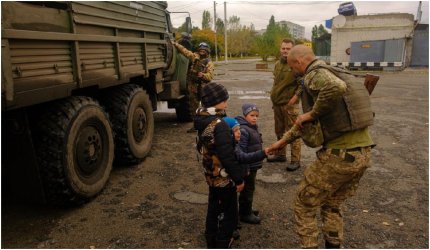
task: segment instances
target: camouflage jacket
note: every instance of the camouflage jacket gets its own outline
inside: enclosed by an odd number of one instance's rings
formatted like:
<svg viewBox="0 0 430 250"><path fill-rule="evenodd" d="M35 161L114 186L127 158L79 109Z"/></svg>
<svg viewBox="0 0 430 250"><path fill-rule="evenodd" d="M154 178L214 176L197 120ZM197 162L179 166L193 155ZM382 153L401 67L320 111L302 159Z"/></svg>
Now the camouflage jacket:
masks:
<svg viewBox="0 0 430 250"><path fill-rule="evenodd" d="M274 81L273 86L271 90L271 100L274 105L282 105L287 104L290 99L295 95L300 95L301 89L300 85L297 80L292 69L287 63L285 59L282 58L276 62L273 74L274 76Z"/></svg>
<svg viewBox="0 0 430 250"><path fill-rule="evenodd" d="M175 43L175 47L177 48L179 52L192 61L191 69L198 68L194 66L196 65L194 64L199 63L203 60L198 53L194 53L188 50L184 47L181 45L177 43ZM205 82L209 82L213 80L214 76L214 65L212 61L208 58L207 63L203 65L203 69L201 71L203 74L202 80ZM198 72L192 72L194 71L190 70L190 73L195 75Z"/></svg>
<svg viewBox="0 0 430 250"><path fill-rule="evenodd" d="M296 139L301 138L305 144L306 145L313 148L321 146L324 142L324 138L322 130L319 122L317 121L313 121L311 122L307 122L302 125L303 126L301 129L298 125L294 125L291 129L284 133L282 140L284 140L286 144L289 144L295 141Z"/></svg>

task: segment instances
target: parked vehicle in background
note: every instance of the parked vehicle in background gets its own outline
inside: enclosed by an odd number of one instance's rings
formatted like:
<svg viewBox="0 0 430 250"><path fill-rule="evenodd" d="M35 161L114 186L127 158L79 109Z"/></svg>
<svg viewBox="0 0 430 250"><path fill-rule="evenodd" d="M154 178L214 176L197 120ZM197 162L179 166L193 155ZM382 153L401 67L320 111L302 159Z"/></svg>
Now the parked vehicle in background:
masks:
<svg viewBox="0 0 430 250"><path fill-rule="evenodd" d="M3 128L2 147L2 174L4 191L17 182L33 181L43 187L43 198L50 203L61 204L79 204L89 200L100 192L108 180L113 164L136 164L143 160L151 149L154 132L153 112L157 107L157 101L167 101L170 108L184 107L186 88L186 80L187 66L176 59L177 51L171 43L174 36L166 2L101 2L97 1L77 2L2 2L2 124ZM18 180L4 177L13 172L17 173ZM187 18L188 27L191 32L191 20ZM178 120L186 120L179 115L184 113L178 114Z"/></svg>
<svg viewBox="0 0 430 250"><path fill-rule="evenodd" d="M344 2L339 5L338 12L340 15L349 16L356 16L357 14L356 8L353 2Z"/></svg>

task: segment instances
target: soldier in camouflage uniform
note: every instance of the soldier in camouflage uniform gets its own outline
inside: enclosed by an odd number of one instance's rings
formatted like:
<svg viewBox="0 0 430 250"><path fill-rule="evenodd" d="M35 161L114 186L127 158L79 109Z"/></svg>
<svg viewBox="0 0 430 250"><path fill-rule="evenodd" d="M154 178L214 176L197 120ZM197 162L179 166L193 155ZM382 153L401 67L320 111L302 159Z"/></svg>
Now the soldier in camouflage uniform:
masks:
<svg viewBox="0 0 430 250"><path fill-rule="evenodd" d="M350 104L345 104L346 97L351 93L350 84L337 77L329 70L321 66L324 62L316 59L311 49L300 44L292 49L289 55L288 62L294 71L304 76L303 93L309 96L313 103L308 111L298 117L292 129L285 133L282 139L272 145L272 150L305 135L308 139L314 139L319 136L308 135L309 131L305 129L310 122L317 121L323 134L323 140L319 139L322 147L316 154L318 159L304 171L304 177L299 186L296 197L294 209L297 229L301 248L318 248L318 241L319 231L316 213L320 210L322 222L322 230L326 248L340 248L344 239L343 228L342 207L346 199L355 194L361 177L369 166L371 149L374 145L367 127L373 123L373 114L369 114L370 106L370 100L369 96L362 95ZM337 129L339 133L334 134L330 129L342 123L345 117L339 114L346 114L350 124L341 124ZM356 121L351 120L351 114L362 114L355 117ZM351 125L359 129L344 129ZM371 123L367 120L371 116ZM354 113L354 109L359 111ZM360 91L352 90L357 93Z"/></svg>
<svg viewBox="0 0 430 250"><path fill-rule="evenodd" d="M188 50L178 43L175 42L173 43L180 53L186 57L191 60L190 68L188 71L187 79L188 93L188 97L190 109L190 116L194 119L196 110L199 106L199 102L201 101L201 90L204 85L212 80L214 75L214 66L213 62L209 59L210 53L210 49L209 45L203 42L199 44L198 51L194 53ZM195 132L194 126L186 132Z"/></svg>
<svg viewBox="0 0 430 250"><path fill-rule="evenodd" d="M284 39L281 44L280 53L281 51L281 58L275 64L274 73L274 83L271 92L271 100L273 105L275 124L275 132L278 139L280 139L284 133L292 127L298 115L299 111L298 102L301 91L295 75L291 68L287 62L287 57L294 44L292 40L288 39ZM291 163L287 167L287 171L294 171L300 167L301 147L301 141L298 139L291 143ZM277 161L282 162L286 161L286 145L285 145L268 157L267 162L275 162Z"/></svg>

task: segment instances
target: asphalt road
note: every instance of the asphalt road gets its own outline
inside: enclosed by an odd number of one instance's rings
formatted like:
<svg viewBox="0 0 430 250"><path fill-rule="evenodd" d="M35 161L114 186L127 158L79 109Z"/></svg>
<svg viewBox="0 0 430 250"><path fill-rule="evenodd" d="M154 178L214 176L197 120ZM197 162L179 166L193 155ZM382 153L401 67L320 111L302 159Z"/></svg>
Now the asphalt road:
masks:
<svg viewBox="0 0 430 250"><path fill-rule="evenodd" d="M1 248L206 248L203 234L206 209L207 189L194 148L195 136L184 132L190 127L191 123L176 123L175 114L168 110L155 113L156 125L153 147L149 156L138 166L127 168L117 166L112 173L109 182L101 194L92 201L80 207L67 209L35 204L25 200L14 202L2 199L2 227ZM372 136L377 145L372 152L372 166L362 178L357 195L348 200L344 210L345 226L345 248L429 248L428 211L428 155L429 78L427 69L408 69L402 72L375 72L382 77L372 95L372 104L376 115L375 124L371 129ZM294 219L292 203L297 185L302 177L303 169L313 161L315 150L302 146L302 168L295 172L286 172L284 163L265 163L257 178L254 207L259 209L263 220L261 225L243 225L240 240L234 243L234 248L298 248L298 240L294 230ZM243 102L254 102L260 107L261 115L259 124L265 146L270 145L275 139L272 110L268 92L272 83L271 62L268 70L259 71L255 70L256 61L246 61L219 62L216 67L216 81L225 85L230 93L228 115L233 116L240 115L240 108ZM2 189L2 197L9 191Z"/></svg>

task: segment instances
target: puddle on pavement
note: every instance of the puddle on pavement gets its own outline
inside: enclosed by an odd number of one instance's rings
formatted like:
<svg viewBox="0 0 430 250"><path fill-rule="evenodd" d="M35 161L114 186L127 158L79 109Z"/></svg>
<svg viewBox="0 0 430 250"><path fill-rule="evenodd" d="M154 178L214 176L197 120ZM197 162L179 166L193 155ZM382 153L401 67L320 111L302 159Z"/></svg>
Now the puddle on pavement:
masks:
<svg viewBox="0 0 430 250"><path fill-rule="evenodd" d="M178 192L173 195L174 198L181 201L185 201L196 204L207 204L208 198L209 197L205 194L203 194L187 191L183 192Z"/></svg>
<svg viewBox="0 0 430 250"><path fill-rule="evenodd" d="M267 91L257 90L246 90L248 91L240 90L232 90L228 91L230 95L244 95L255 94L259 94L266 95Z"/></svg>
<svg viewBox="0 0 430 250"><path fill-rule="evenodd" d="M274 173L270 175L263 175L263 171L261 169L257 172L257 176L256 179L263 182L268 183L286 183L287 181L286 176L285 178L283 174L275 173Z"/></svg>
<svg viewBox="0 0 430 250"><path fill-rule="evenodd" d="M239 97L239 99L270 99L269 97L265 96L243 96Z"/></svg>
<svg viewBox="0 0 430 250"><path fill-rule="evenodd" d="M239 99L270 99L269 95L268 97L266 91L256 90L245 91L243 90L233 90L228 92L231 95L238 95L240 96Z"/></svg>

